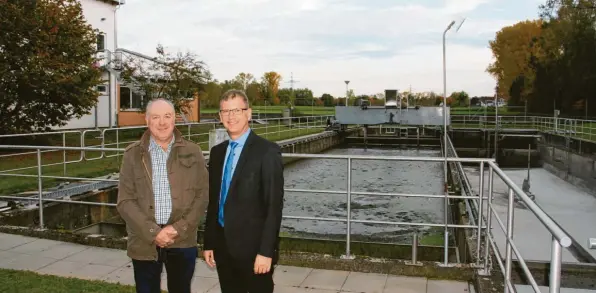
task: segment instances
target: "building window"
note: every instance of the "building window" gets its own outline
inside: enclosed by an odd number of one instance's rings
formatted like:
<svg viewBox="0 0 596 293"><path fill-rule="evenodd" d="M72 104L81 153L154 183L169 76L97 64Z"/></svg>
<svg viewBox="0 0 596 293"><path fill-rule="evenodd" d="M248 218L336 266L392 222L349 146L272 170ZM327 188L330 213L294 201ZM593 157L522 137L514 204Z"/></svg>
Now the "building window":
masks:
<svg viewBox="0 0 596 293"><path fill-rule="evenodd" d="M128 87L120 87L120 110L141 110L143 106L144 95L140 93L133 91Z"/></svg>
<svg viewBox="0 0 596 293"><path fill-rule="evenodd" d="M105 85L98 85L97 87L97 91L101 94L105 94L103 95L107 94L107 86Z"/></svg>
<svg viewBox="0 0 596 293"><path fill-rule="evenodd" d="M106 39L105 34L101 33L97 35L97 50L98 52L102 52L106 49L105 42Z"/></svg>

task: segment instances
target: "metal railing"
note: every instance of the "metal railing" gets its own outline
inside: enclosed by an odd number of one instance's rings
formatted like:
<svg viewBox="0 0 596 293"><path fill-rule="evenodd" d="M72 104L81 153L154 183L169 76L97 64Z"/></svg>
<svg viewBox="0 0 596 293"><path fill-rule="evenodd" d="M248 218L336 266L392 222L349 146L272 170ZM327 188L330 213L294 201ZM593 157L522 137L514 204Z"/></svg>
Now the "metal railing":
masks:
<svg viewBox="0 0 596 293"><path fill-rule="evenodd" d="M96 129L75 130L21 134L0 135L0 142L3 139L49 137L63 141L60 149L52 148L43 150L42 154L62 152L62 161L42 164L42 167L58 165L63 165L63 175L66 176L67 170L67 165L81 162L121 156L118 152L111 153L103 150L96 156L88 156L86 148L105 148L110 147L117 148L124 147L131 143L138 141L148 126L134 126L127 127ZM251 119L251 129L266 137L271 136L279 136L293 130L298 136L311 133L311 129L323 129L327 126L326 121L330 116L305 116L299 117L256 119ZM210 131L217 128L224 128L220 121L208 122L177 124L177 128L185 138L199 144L204 149L208 148ZM35 151L4 154L0 155L0 159L19 156L35 156ZM28 166L1 170L0 173L28 170L37 168L37 166ZM67 151L65 147L80 147L79 151ZM81 153L77 157L72 158L74 152ZM77 145L67 145L76 141Z"/></svg>
<svg viewBox="0 0 596 293"><path fill-rule="evenodd" d="M516 292L511 277L512 270L511 265L513 252L518 260L523 273L535 292L541 292L525 261L513 239L515 197L518 197L552 235L549 284L549 293L560 292L560 284L562 248L571 246L572 242L571 238L520 188L492 161L486 161L489 168L487 210L485 216L483 207L484 194L485 162L481 162L479 168L480 172L479 179L479 196L483 201L472 201L466 200L467 211L472 214L471 223L477 222L479 228L483 225L490 228L482 236L480 228L476 234L477 246L477 255L476 260L479 264L481 257L484 268L481 273L486 275L490 274L491 249L495 254L498 265L505 279L505 292ZM493 205L494 173L507 185L508 190L507 209L507 225L503 224L503 221L495 211ZM454 177L462 188L462 194L470 195L474 193L460 162L453 161L452 171L457 173ZM503 232L505 237L505 257L501 254L492 235L492 222L493 216ZM457 157L454 147L449 138L448 143L448 156ZM481 247L481 239L484 235L484 245ZM485 251L482 258L481 251Z"/></svg>
<svg viewBox="0 0 596 293"><path fill-rule="evenodd" d="M516 116L504 115L495 117L490 115L485 116L481 115L451 115L451 123L452 127L476 128L486 128L493 129L496 127L499 129L533 129L555 134L593 141L596 140L596 121L583 119L560 118L541 116Z"/></svg>
<svg viewBox="0 0 596 293"><path fill-rule="evenodd" d="M283 157L309 159L334 159L347 161L347 181L345 190L283 189L287 192L332 194L346 196L346 217L342 218L294 216L284 215L283 219L326 221L346 223L346 250L343 258L353 259L350 248L351 238L351 223L387 225L439 227L445 229L445 238L448 234L447 229L460 228L478 230L478 251L475 264L486 274L490 273L488 261L491 247L495 253L497 261L505 279L505 292L515 292L511 277L511 271L512 251L516 255L524 273L535 291L540 292L536 283L513 240L514 197L518 196L541 223L552 235L552 246L550 280L550 293L559 292L560 288L562 247L568 247L572 244L570 237L539 207L496 165L492 159L447 157L362 156L354 155L292 154L284 153ZM357 160L410 161L461 163L478 163L480 167L480 186L478 195L449 195L447 192L441 195L368 192L352 190L352 163ZM446 202L450 200L478 200L478 216L474 225L464 225L450 223L446 212L442 223L422 223L362 220L352 219L352 195L430 198L442 199ZM51 202L107 206L115 207L115 203L106 203L70 200L53 199L43 198L43 178L63 178L85 180L91 180L87 178L48 176L42 174L42 151L56 150L63 151L122 152L123 148L97 148L0 145L0 150L35 150L37 155L37 175L10 174L0 173L0 176L30 176L37 177L37 183L38 190L36 198L25 198L13 196L0 196L0 198L16 200L37 201L39 208L39 227L44 228L43 202ZM492 207L494 173L507 185L509 191L506 227ZM493 215L506 236L506 253L503 261L491 233ZM488 197L484 197L484 165L489 166ZM444 264L448 264L448 245L446 241L443 248L445 253ZM487 213L488 217L484 218L482 205L487 200ZM480 246L484 243L484 259L480 259ZM100 181L117 182L117 180L103 179L93 179ZM482 235L484 235L484 242L481 242ZM467 188L471 188L468 181Z"/></svg>

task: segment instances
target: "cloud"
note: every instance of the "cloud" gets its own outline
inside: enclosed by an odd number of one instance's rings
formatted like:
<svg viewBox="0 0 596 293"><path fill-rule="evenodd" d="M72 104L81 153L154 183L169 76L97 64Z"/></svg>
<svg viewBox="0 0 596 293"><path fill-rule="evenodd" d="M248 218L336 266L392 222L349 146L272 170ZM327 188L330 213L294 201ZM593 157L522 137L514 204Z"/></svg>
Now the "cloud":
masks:
<svg viewBox="0 0 596 293"><path fill-rule="evenodd" d="M311 88L316 96L327 92L338 97L345 93L344 80L350 80L350 86L358 95L382 92L387 88L407 89L411 85L413 90L442 92L442 33L451 20L467 19L458 32L450 31L447 35L448 92L464 90L473 95L492 95L495 81L484 71L493 58L487 44L501 27L537 15L537 6L525 5L525 11L519 12L517 0L424 0L410 1L378 0L373 1L351 0L303 0L285 1L263 0L240 0L196 1L130 0L118 11L119 46L151 55L158 41L169 50L192 51L208 64L215 78L219 80L231 79L240 72L250 72L259 77L266 71L276 71L283 76L282 86L289 86L290 73L299 81L295 86ZM514 17L509 16L512 9L516 9Z"/></svg>

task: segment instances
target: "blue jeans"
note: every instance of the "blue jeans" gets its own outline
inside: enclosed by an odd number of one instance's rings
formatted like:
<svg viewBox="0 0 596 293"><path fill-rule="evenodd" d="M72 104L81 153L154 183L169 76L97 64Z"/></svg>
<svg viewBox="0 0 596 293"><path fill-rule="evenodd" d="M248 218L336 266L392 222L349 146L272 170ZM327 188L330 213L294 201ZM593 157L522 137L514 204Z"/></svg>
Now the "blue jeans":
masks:
<svg viewBox="0 0 596 293"><path fill-rule="evenodd" d="M157 293L161 292L161 276L163 265L165 264L167 275L168 293L190 293L193 276L198 252L196 247L184 248L162 248L156 247L158 254L158 261L132 260L137 293Z"/></svg>

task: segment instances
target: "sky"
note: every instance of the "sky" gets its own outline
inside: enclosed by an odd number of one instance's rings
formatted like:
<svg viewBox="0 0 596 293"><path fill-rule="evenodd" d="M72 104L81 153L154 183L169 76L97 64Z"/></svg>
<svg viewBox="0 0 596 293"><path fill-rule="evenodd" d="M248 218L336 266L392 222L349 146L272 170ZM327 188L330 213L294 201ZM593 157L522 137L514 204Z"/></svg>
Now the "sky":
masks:
<svg viewBox="0 0 596 293"><path fill-rule="evenodd" d="M158 43L163 44L168 52L192 52L206 63L214 78L220 81L234 78L239 72L249 72L259 79L266 71L277 71L282 77L280 87L290 87L293 76L294 88L310 88L316 97L328 92L334 96L345 96L347 79L349 88L357 95L382 93L386 89L419 92L432 91L443 94L442 34L451 21L455 19L456 23L446 36L447 93L464 90L472 96L493 96L496 81L485 70L493 60L489 42L501 28L526 19L538 18L538 7L545 0L280 0L128 0L118 11L118 46L152 56ZM458 32L457 26L465 19Z"/></svg>

